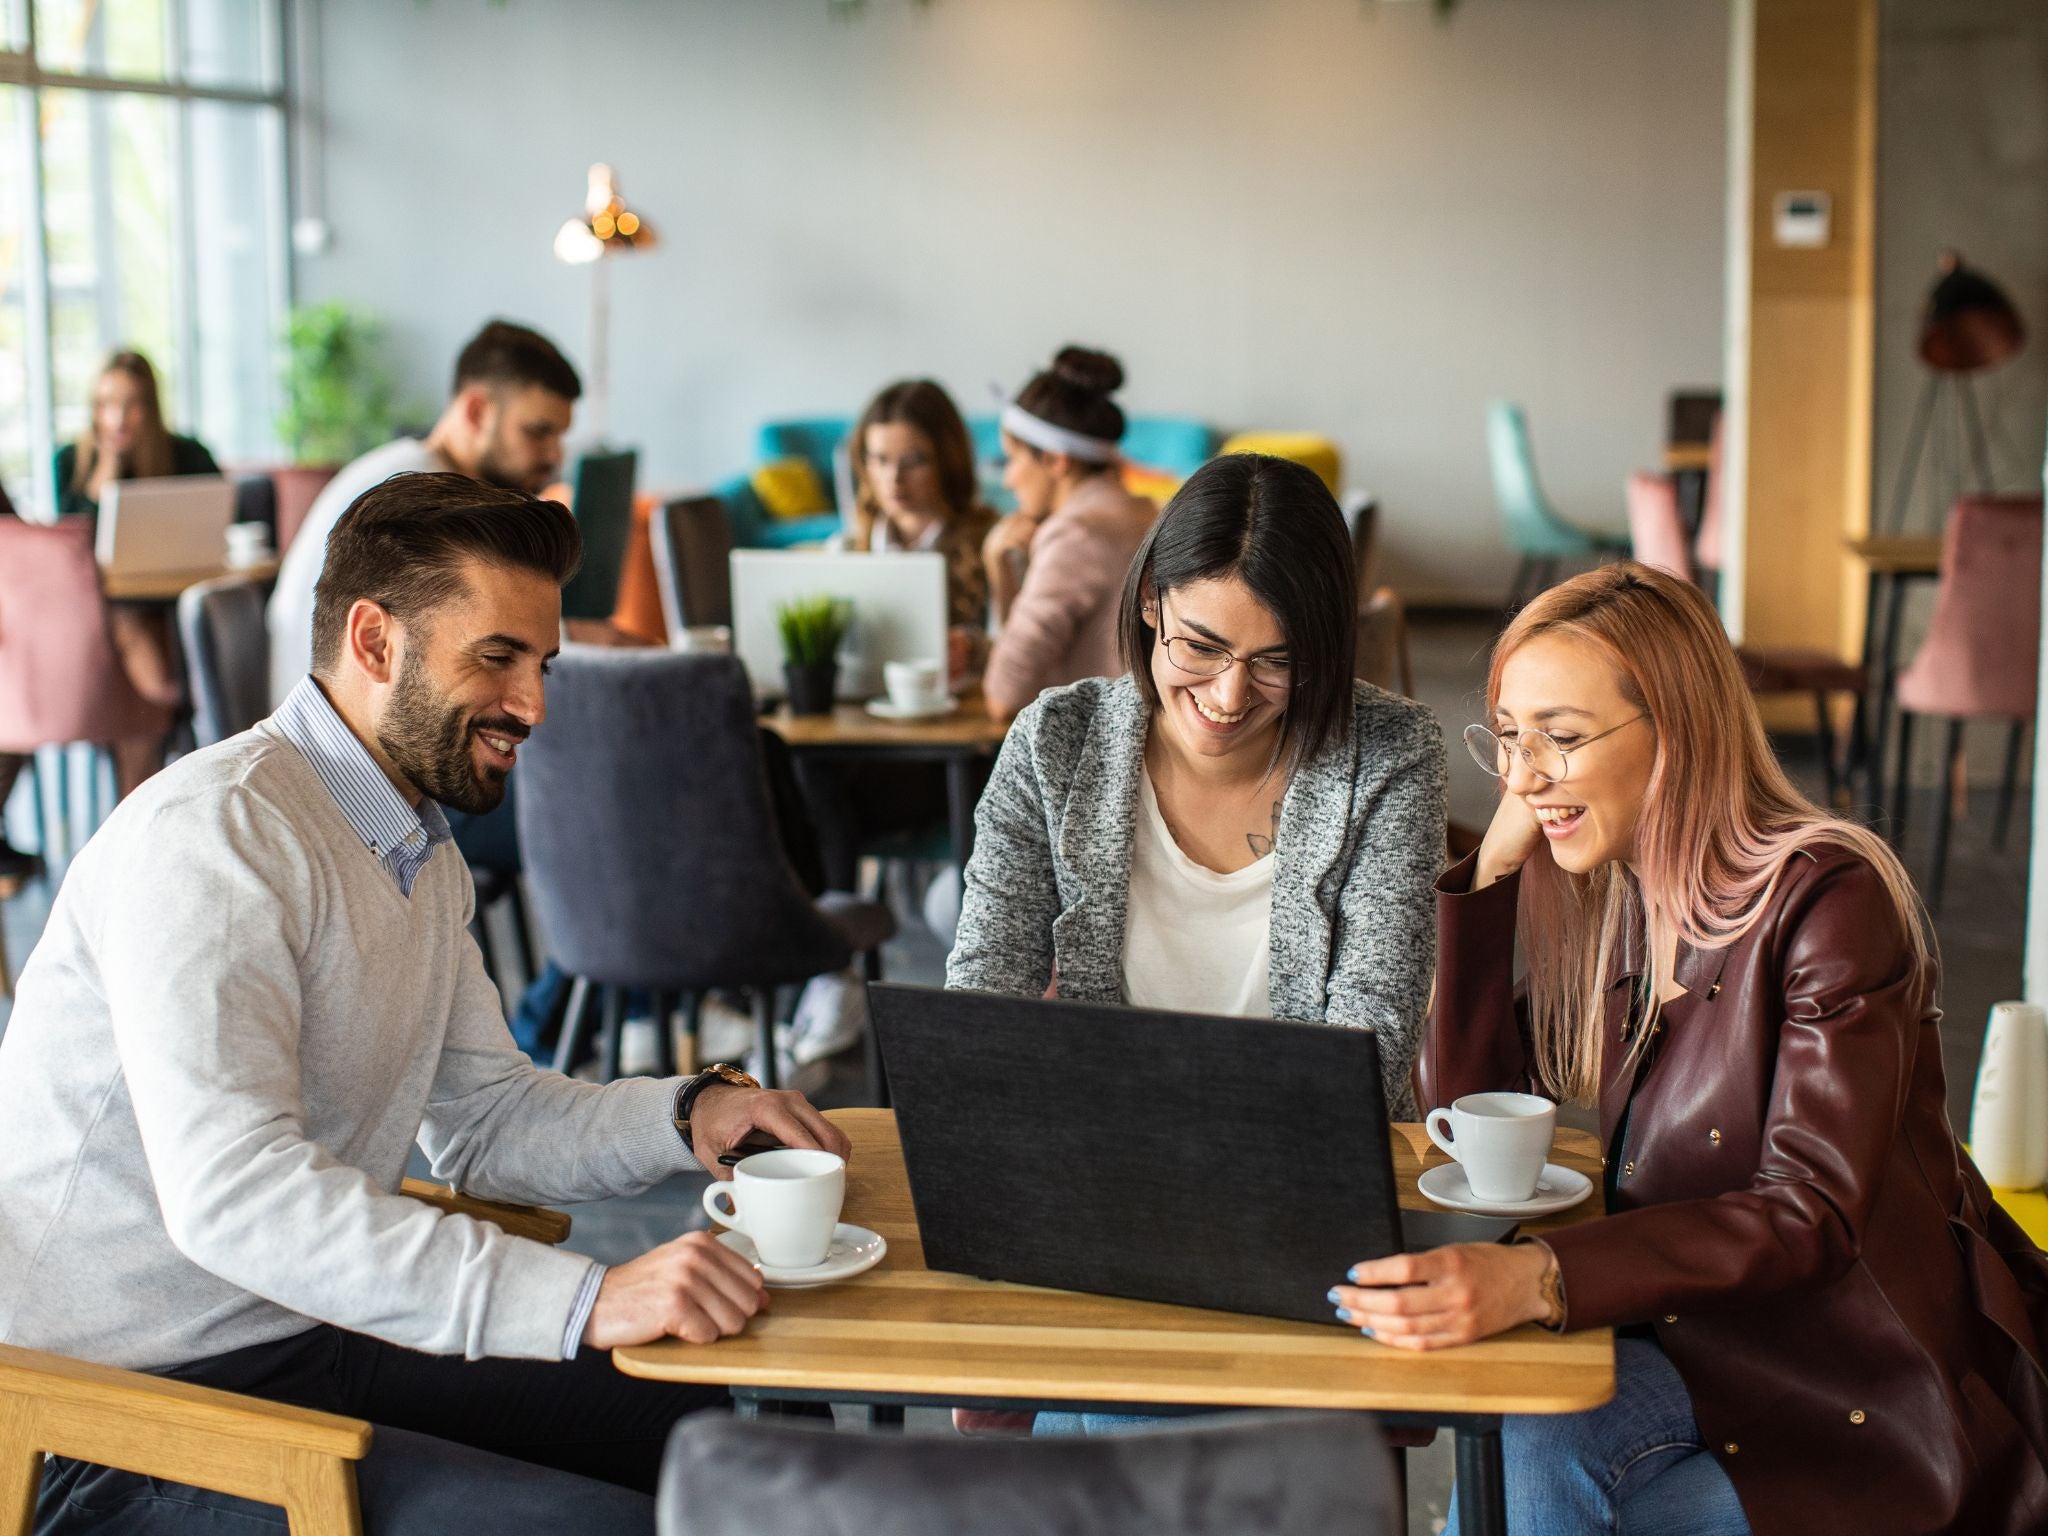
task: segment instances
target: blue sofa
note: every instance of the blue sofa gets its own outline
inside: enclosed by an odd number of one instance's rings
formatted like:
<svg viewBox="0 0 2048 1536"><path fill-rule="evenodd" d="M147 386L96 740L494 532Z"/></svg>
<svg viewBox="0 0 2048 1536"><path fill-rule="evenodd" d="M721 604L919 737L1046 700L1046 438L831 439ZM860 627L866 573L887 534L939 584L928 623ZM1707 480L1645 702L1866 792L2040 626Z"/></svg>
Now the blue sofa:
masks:
<svg viewBox="0 0 2048 1536"><path fill-rule="evenodd" d="M714 487L731 520L735 547L782 548L823 541L840 527L839 509L796 520L771 518L753 490L751 469ZM1221 435L1208 424L1188 417L1132 417L1122 445L1125 457L1137 464L1184 479L1215 453ZM834 450L852 429L854 417L834 416L773 421L763 424L756 438L755 463L761 465L790 457L810 462L828 496L834 495ZM992 506L1005 511L1012 501L1000 483L1001 444L996 416L970 416L968 424L981 474L983 498Z"/></svg>

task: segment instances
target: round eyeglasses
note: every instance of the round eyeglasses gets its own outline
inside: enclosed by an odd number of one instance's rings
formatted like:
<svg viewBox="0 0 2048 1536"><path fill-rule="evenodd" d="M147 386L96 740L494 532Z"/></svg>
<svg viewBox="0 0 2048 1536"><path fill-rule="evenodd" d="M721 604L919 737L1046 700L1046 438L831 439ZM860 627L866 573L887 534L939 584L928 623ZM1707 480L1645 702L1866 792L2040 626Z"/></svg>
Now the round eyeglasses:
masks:
<svg viewBox="0 0 2048 1536"><path fill-rule="evenodd" d="M1197 676L1219 676L1242 659L1253 682L1274 688L1287 688L1292 681L1291 660L1284 655L1259 654L1246 658L1240 658L1226 648L1185 636L1168 636L1159 640L1169 660L1182 671Z"/></svg>
<svg viewBox="0 0 2048 1536"><path fill-rule="evenodd" d="M1508 738L1499 736L1485 726L1474 724L1464 729L1463 738L1471 756L1482 770L1504 780L1512 770L1513 756L1517 751L1535 776L1546 783L1556 784L1567 777L1570 755L1649 716L1640 714L1609 729L1562 746L1544 731L1522 732Z"/></svg>

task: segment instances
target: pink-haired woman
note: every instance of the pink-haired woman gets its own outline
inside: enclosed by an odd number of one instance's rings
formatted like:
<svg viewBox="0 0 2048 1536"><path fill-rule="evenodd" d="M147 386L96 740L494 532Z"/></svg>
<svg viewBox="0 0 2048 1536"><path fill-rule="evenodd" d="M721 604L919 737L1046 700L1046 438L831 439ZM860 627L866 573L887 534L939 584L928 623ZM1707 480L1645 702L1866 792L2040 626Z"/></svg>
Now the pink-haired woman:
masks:
<svg viewBox="0 0 2048 1536"><path fill-rule="evenodd" d="M1385 1344L1417 1350L1459 1344L1525 1324L1618 1330L1616 1399L1589 1413L1505 1421L1511 1532L2012 1533L2048 1531L2048 1261L1995 1205L1946 1118L1935 961L1910 879L1884 841L1802 799L1778 767L1717 616L1695 587L1644 566L1622 562L1555 587L1524 609L1496 646L1488 682L1489 725L1466 732L1476 758L1505 782L1482 848L1439 880L1440 980L1419 1067L1425 1105L1484 1090L1521 1089L1599 1107L1609 1217L1513 1246L1465 1245L1360 1264L1331 1294L1344 1317ZM1512 974L1518 937L1527 965L1523 988Z"/></svg>

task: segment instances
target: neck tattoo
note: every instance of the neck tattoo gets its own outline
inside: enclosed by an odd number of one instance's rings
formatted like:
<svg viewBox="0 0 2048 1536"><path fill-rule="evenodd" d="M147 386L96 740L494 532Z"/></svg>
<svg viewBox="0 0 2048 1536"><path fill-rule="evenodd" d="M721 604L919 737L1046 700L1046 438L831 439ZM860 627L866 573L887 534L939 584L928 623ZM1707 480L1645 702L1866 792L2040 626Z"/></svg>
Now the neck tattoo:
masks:
<svg viewBox="0 0 2048 1536"><path fill-rule="evenodd" d="M1281 818L1283 801L1274 801L1271 807L1270 824L1270 834L1252 832L1247 834L1247 842L1254 857L1263 857L1273 852L1276 845Z"/></svg>

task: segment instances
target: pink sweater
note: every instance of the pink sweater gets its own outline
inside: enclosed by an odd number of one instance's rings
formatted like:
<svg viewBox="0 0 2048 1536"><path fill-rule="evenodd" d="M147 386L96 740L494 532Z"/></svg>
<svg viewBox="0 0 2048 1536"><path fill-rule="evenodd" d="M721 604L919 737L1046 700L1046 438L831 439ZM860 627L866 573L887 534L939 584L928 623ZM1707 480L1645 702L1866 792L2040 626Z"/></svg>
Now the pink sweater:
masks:
<svg viewBox="0 0 2048 1536"><path fill-rule="evenodd" d="M1089 477L1047 518L1032 541L1026 576L991 652L984 675L984 690L992 711L1012 716L1045 689L1096 676L1114 677L1125 671L1117 650L1118 605L1129 566L1158 511L1151 500L1127 493L1112 473Z"/></svg>

